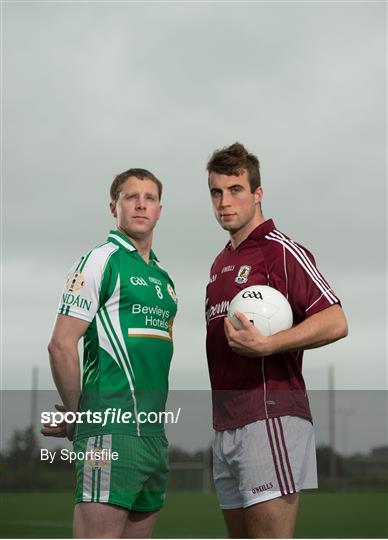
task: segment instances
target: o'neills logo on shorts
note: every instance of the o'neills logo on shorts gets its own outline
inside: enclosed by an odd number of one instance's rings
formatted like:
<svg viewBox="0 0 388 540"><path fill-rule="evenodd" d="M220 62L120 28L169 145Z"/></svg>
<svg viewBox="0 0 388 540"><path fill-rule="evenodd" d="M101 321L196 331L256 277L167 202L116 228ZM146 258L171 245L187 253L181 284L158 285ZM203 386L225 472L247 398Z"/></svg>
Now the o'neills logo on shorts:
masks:
<svg viewBox="0 0 388 540"><path fill-rule="evenodd" d="M253 495L254 494L255 494L263 492L269 490L273 488L273 486L272 482L268 482L270 483L267 483L257 487L255 487L251 490Z"/></svg>

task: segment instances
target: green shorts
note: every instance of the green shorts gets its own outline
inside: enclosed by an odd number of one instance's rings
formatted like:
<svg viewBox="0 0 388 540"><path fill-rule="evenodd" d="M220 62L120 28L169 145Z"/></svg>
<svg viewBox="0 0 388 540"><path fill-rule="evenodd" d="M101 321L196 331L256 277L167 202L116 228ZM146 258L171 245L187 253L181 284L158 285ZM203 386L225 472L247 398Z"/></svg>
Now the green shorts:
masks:
<svg viewBox="0 0 388 540"><path fill-rule="evenodd" d="M165 436L155 437L141 437L119 434L95 436L79 439L74 442L74 451L78 454L75 462L76 474L76 495L75 502L93 502L108 503L124 507L130 510L146 512L158 510L163 506L167 484L169 468L168 463L168 443Z"/></svg>

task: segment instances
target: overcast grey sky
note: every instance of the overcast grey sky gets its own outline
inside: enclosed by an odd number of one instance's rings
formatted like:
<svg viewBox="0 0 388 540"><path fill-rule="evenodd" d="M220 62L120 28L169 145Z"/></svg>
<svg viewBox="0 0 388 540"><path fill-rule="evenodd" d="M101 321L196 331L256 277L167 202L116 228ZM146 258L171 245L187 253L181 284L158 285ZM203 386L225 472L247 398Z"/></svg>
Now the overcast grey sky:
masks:
<svg viewBox="0 0 388 540"><path fill-rule="evenodd" d="M154 237L155 252L174 277L179 298L179 314L176 320L176 345L171 374L172 388L209 389L204 343L204 291L211 262L228 239L212 216L207 188L206 161L214 149L240 140L261 160L265 216L274 218L278 228L313 251L320 269L342 300L349 322L350 336L342 342L305 354L304 372L309 388L326 389L328 364L335 364L336 386L342 389L384 389L387 385L386 346L386 5L382 3L154 3L9 3L4 4L3 71L4 82L3 116L3 234L4 246L2 388L29 389L32 363L40 367L40 388L53 388L45 349L65 276L74 259L105 238L113 223L108 211L108 189L114 175L132 166L144 167L153 171L165 183L163 215Z"/></svg>

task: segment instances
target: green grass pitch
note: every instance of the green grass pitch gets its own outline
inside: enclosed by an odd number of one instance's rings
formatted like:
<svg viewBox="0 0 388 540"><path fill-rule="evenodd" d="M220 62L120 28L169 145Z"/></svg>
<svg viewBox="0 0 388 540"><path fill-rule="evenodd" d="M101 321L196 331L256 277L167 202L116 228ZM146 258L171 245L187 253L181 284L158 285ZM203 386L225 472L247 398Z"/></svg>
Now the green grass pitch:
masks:
<svg viewBox="0 0 388 540"><path fill-rule="evenodd" d="M329 493L302 493L296 536L302 538L388 538L388 493L357 492ZM62 538L71 537L71 524L73 504L73 493L39 493L2 493L0 503L1 538ZM225 538L225 530L221 514L218 508L215 494L205 495L200 493L170 492L167 496L166 505L160 515L153 536L157 538L201 538L205 537Z"/></svg>

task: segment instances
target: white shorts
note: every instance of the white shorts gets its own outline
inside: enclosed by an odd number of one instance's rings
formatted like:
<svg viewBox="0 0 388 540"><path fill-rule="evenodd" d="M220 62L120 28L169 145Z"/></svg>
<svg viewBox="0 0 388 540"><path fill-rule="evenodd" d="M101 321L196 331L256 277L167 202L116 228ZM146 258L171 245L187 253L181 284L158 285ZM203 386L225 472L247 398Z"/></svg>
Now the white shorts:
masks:
<svg viewBox="0 0 388 540"><path fill-rule="evenodd" d="M233 430L216 431L213 446L213 475L220 507L224 509L246 508L254 504L306 489L318 488L314 428L308 420L294 416L284 416L265 420L261 420Z"/></svg>

